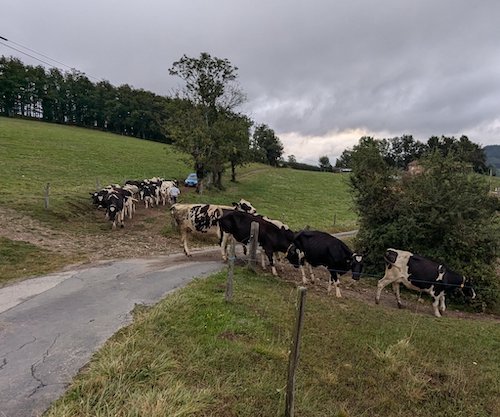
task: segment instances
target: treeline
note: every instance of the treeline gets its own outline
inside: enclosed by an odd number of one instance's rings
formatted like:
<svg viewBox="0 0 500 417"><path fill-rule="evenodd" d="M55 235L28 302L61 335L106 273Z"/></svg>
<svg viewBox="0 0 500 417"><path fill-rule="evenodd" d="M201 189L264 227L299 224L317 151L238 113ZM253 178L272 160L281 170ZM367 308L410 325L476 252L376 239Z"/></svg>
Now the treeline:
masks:
<svg viewBox="0 0 500 417"><path fill-rule="evenodd" d="M105 81L93 83L86 75L77 71L63 72L56 68L47 69L41 66L26 65L16 58L9 58L2 56L0 60L0 114L9 117L23 117L39 119L44 121L99 129L115 133L162 142L169 141L160 123L165 117L166 105L169 99L141 89L135 89L127 85L116 87Z"/></svg>
<svg viewBox="0 0 500 417"><path fill-rule="evenodd" d="M283 145L272 129L263 124L257 125L248 117L234 109L245 100L245 96L235 83L238 69L228 61L202 53L199 58L182 57L169 71L171 75L179 76L186 84L181 93L173 97L160 96L144 89L135 89L128 85L114 86L107 81L92 82L85 74L77 71L63 72L56 68L26 65L17 58L0 56L0 115L11 117L23 117L102 130L123 135L172 144L192 157L193 168L201 179L211 174L216 187L222 187L222 174L229 165L231 169L232 181L236 180L235 168L249 162L261 162L275 167L282 164Z"/></svg>
<svg viewBox="0 0 500 417"><path fill-rule="evenodd" d="M370 142L375 146L383 159L389 166L399 169L406 169L409 163L416 161L424 157L437 153L444 157L453 156L462 162L467 164L477 173L487 173L492 166L488 166L486 154L483 147L471 141L467 136L463 135L458 139L454 137L440 136L431 136L426 143L415 140L412 135L402 135L404 136L387 139L376 139L372 137L362 137L359 143ZM353 155L357 152L360 145L359 144L352 149L346 149L337 160L335 166L338 168L353 168Z"/></svg>

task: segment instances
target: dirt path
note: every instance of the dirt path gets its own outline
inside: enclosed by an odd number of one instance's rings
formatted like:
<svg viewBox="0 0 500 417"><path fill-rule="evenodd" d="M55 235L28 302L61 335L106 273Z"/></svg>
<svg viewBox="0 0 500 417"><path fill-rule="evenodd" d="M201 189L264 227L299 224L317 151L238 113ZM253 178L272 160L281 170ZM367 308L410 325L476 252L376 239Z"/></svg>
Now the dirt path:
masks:
<svg viewBox="0 0 500 417"><path fill-rule="evenodd" d="M42 223L20 212L0 206L0 235L12 240L28 242L32 244L59 254L72 255L82 255L91 262L107 259L147 257L179 252L182 251L176 239L169 239L161 235L162 229L166 223L170 221L166 206L147 210L143 207L139 206L134 218L126 221L126 226L122 229L111 230L109 224L104 219L104 213L96 210L91 219L102 229L95 232L88 232L72 233L47 227Z"/></svg>
<svg viewBox="0 0 500 417"><path fill-rule="evenodd" d="M25 241L57 253L66 254L82 255L91 263L104 260L126 258L150 258L183 252L178 237L166 238L160 232L170 219L167 208L161 207L146 210L140 205L134 219L126 221L126 228L111 231L103 218L103 212L95 211L95 221L102 224L102 230L96 234L74 234L49 228L40 222L18 212L0 206L0 235L13 240ZM375 289L362 281L356 282L343 276L341 287L342 294L346 298L358 299L369 304L374 304ZM415 292L406 301L406 308L421 314L432 315L432 305L426 296L419 298ZM312 291L326 293L329 273L323 268L317 268L316 275L321 279L320 283L308 286ZM446 316L476 319L492 319L500 322L500 318L485 314L477 314L451 310L447 310ZM297 284L301 282L300 272L287 263L280 267L280 275ZM381 299L380 308L398 308L391 290L384 290ZM218 261L220 256L217 250L203 254L204 259ZM197 247L193 241L192 248Z"/></svg>

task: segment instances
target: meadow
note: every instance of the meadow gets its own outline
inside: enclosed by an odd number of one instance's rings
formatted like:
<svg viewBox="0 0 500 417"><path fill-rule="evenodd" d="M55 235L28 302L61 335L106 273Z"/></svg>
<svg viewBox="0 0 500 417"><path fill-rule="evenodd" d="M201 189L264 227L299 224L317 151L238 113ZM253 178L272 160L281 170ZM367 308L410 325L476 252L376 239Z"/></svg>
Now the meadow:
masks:
<svg viewBox="0 0 500 417"><path fill-rule="evenodd" d="M151 308L137 307L133 324L123 329L110 339L78 376L68 391L45 415L53 416L280 416L283 412L287 361L296 297L296 283L239 268L236 272L235 297L232 303L223 302L225 273L198 280ZM342 299L326 296L323 290L311 289L307 295L306 316L297 382L296 416L500 416L500 328L497 320L477 320L446 317L440 320L408 309L401 311L348 296ZM23 120L0 118L0 170L3 180L0 186L0 208L17 211L51 228L98 239L117 236L128 238L122 231L112 231L102 219L99 228L88 194L96 188L96 184L121 183L126 179L159 176L182 179L191 171L189 159L169 146L96 131ZM334 232L355 229L357 225L350 194L348 176L273 168L258 164L250 164L238 169L236 184L225 178L223 191L208 190L202 195L196 195L192 189L182 189L182 202L206 202L228 204L241 198L247 199L263 214L282 220L297 230L305 226ZM0 276L5 277L48 272L72 261L64 252L52 253L34 244L3 238L0 242ZM150 230L164 239L178 239L168 225L168 209L160 207ZM51 189L50 209L43 209L43 189L49 181ZM373 283L368 280L359 284L373 293Z"/></svg>
<svg viewBox="0 0 500 417"><path fill-rule="evenodd" d="M52 417L87 416L151 416L282 416L284 411L287 361L293 324L296 295L295 284L266 275L256 275L243 268L237 269L233 303L224 302L225 272L192 282L188 287L176 292L152 308L137 308L134 323L111 338L75 380L64 397L57 401L46 415ZM305 319L297 381L295 415L305 417L404 416L441 417L499 416L500 410L500 327L497 321L482 321L451 318L437 319L431 316L369 304L348 296L340 300L313 289L306 296Z"/></svg>
<svg viewBox="0 0 500 417"><path fill-rule="evenodd" d="M89 192L95 191L97 182L101 187L113 183L123 183L127 179L140 179L155 176L183 180L192 169L191 162L187 156L176 151L172 146L88 129L0 117L0 144L1 154L0 174L3 180L0 186L0 204L22 211L55 227L72 227L76 231L85 210L91 211ZM356 216L352 209L347 176L328 173L299 171L274 168L259 164L250 164L237 170L237 183L231 183L227 175L224 180L225 191L208 190L201 196L188 191L181 195L181 201L226 204L244 198L250 201L263 214L282 220L297 230L307 225L315 228L340 231L355 228ZM50 183L49 211L44 209L44 189Z"/></svg>

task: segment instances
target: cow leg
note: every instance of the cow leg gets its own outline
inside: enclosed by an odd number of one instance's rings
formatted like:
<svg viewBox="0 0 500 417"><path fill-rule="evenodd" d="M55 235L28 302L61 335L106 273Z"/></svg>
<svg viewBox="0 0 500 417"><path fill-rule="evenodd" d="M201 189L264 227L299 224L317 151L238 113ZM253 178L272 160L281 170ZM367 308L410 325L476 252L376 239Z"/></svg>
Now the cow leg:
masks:
<svg viewBox="0 0 500 417"><path fill-rule="evenodd" d="M445 299L445 293L443 292L440 296L440 304L439 309L441 312L441 314L445 312L446 308Z"/></svg>
<svg viewBox="0 0 500 417"><path fill-rule="evenodd" d="M229 238L229 234L222 232L222 237L220 245L221 251L221 255L224 262L227 262L228 258L227 251L227 247Z"/></svg>
<svg viewBox="0 0 500 417"><path fill-rule="evenodd" d="M189 251L187 243L188 237L188 232L186 231L182 231L181 234L181 240L184 250L184 252L188 257L192 255L190 253Z"/></svg>
<svg viewBox="0 0 500 417"><path fill-rule="evenodd" d="M276 268L274 264L274 255L272 249L268 250L265 251L265 252L269 260L271 267L272 273L274 276L278 276Z"/></svg>
<svg viewBox="0 0 500 417"><path fill-rule="evenodd" d="M434 299L434 300L432 304L434 312L435 317L441 317L441 315L439 311L438 306L440 302L440 295L437 296L433 294L432 295Z"/></svg>
<svg viewBox="0 0 500 417"><path fill-rule="evenodd" d="M331 291L332 281L335 286L336 297L339 298L341 298L342 297L339 286L339 280L337 275L336 272L331 272L331 275L327 291L329 295L330 291Z"/></svg>
<svg viewBox="0 0 500 417"><path fill-rule="evenodd" d="M308 283L304 269L303 265L301 265L299 266L302 276L302 282L303 284L307 284Z"/></svg>
<svg viewBox="0 0 500 417"><path fill-rule="evenodd" d="M307 263L311 279L311 281L313 284L316 280L314 272L312 267L311 264Z"/></svg>
<svg viewBox="0 0 500 417"><path fill-rule="evenodd" d="M392 283L393 291L397 300L398 308L403 308L403 305L401 301L400 294L400 283L398 282L394 282Z"/></svg>
<svg viewBox="0 0 500 417"><path fill-rule="evenodd" d="M377 288L376 296L375 300L376 304L379 304L381 293L384 287L391 283L395 281L394 277L390 277L389 272L390 270L386 268L385 274L383 278L378 281Z"/></svg>

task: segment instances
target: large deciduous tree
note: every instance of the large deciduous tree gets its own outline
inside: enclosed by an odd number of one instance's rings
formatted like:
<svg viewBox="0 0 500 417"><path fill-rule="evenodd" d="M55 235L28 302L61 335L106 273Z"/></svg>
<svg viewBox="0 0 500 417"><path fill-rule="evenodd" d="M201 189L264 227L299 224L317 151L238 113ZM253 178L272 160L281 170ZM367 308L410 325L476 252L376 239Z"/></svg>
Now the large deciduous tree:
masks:
<svg viewBox="0 0 500 417"><path fill-rule="evenodd" d="M231 160L231 149L234 149L234 140L241 137L241 123L236 123L234 117L234 109L246 99L236 81L238 68L232 65L228 60L214 57L207 53L201 53L197 59L185 55L178 61L174 62L168 73L178 76L186 83L178 98L185 99L190 103L181 104L176 117L170 117L166 127L170 134L175 144L179 149L188 153L192 156L195 168L199 176L197 191L200 193L206 171L211 171L214 176L216 186L221 187L221 177L224 167L224 163ZM235 154L232 152L233 159L237 164Z"/></svg>

